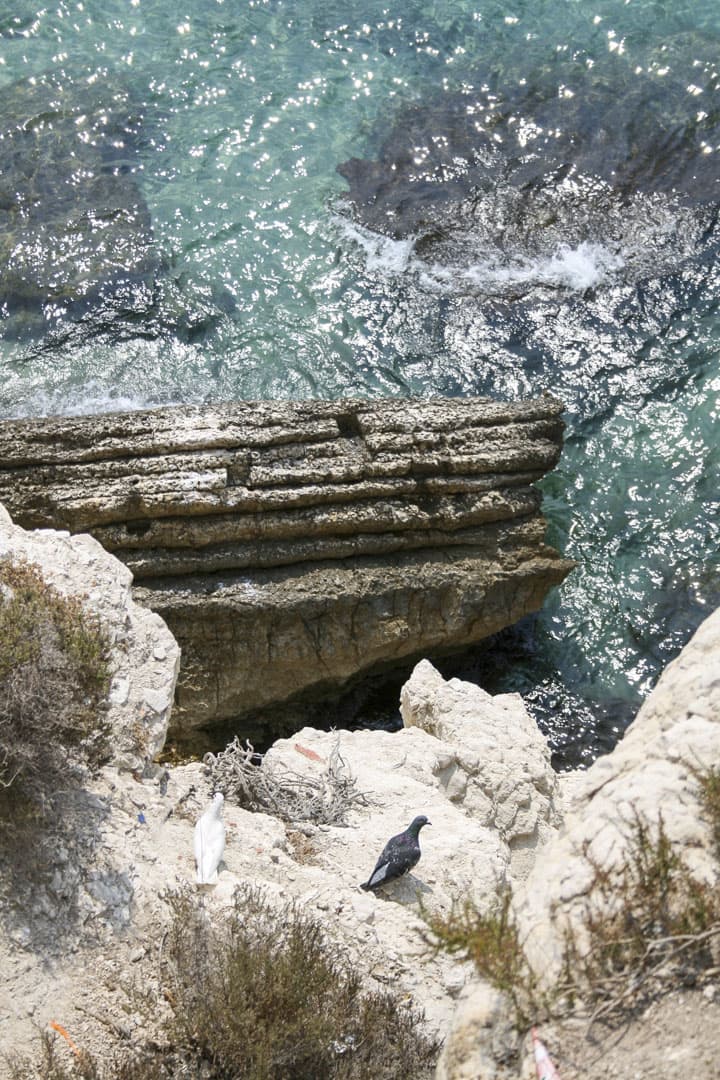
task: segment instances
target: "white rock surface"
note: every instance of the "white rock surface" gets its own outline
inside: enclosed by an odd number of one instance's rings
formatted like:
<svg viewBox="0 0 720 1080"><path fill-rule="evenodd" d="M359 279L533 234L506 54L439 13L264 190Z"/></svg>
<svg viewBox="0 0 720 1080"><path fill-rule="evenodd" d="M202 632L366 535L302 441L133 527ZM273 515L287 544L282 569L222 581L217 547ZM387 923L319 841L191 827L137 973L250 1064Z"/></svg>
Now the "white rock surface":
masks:
<svg viewBox="0 0 720 1080"><path fill-rule="evenodd" d="M515 908L529 958L538 973L551 983L561 960L563 927L582 918L584 898L594 873L584 853L610 871L624 862L636 815L655 823L662 812L664 827L677 852L697 874L712 880L717 872L708 828L698 801L694 771L720 763L720 609L703 623L679 657L666 669L619 745L585 772L578 771L562 778L565 811L563 827L543 848L528 877L515 888ZM472 979L466 986L445 1043L437 1071L437 1080L528 1080L536 1074L528 1041L518 1066L503 1066L514 1040L504 1021L508 1009L501 996L485 983Z"/></svg>
<svg viewBox="0 0 720 1080"><path fill-rule="evenodd" d="M418 893L432 910L449 910L453 897L472 895L483 908L496 905L498 890L508 881L510 853L498 830L473 818L450 801L440 778L439 763L447 759L449 748L439 740L416 727L392 733L384 731L322 732L307 727L288 740L278 740L267 754L267 761L274 766L282 765L303 773L321 772L336 743L345 762L356 779L359 790L367 794L368 806L353 810L349 819L352 829L326 829L322 852L329 868L334 867L352 888L367 880L388 837L403 831L418 814L425 814L432 823L420 834L421 860L411 873L387 886L383 895L405 904L415 904ZM322 759L321 763L296 750L296 745L312 751Z"/></svg>
<svg viewBox="0 0 720 1080"><path fill-rule="evenodd" d="M681 654L666 669L617 748L574 779L572 802L560 835L545 848L525 884L516 892L516 908L530 959L537 971L552 979L560 961L562 929L569 919L577 924L584 906L583 899L594 874L585 852L596 863L610 871L623 865L637 816L654 825L660 814L667 834L676 851L696 875L713 881L716 873L709 828L700 806L694 771L720 763L720 609L705 620Z"/></svg>
<svg viewBox="0 0 720 1080"><path fill-rule="evenodd" d="M478 686L456 679L446 682L428 660L417 665L401 692L401 711L406 727L418 726L445 744L433 767L434 774L451 803L478 822L497 831L509 850L511 870L515 879L523 879L532 867L536 850L553 836L559 823L557 777L550 765L550 753L545 740L518 694L489 695Z"/></svg>
<svg viewBox="0 0 720 1080"><path fill-rule="evenodd" d="M504 1067L508 1061L508 1053L514 1046L516 1037L513 1031L509 1004L503 995L486 983L473 980L465 987L452 1022L452 1030L444 1045L436 1071L436 1080L505 1080L509 1073Z"/></svg>
<svg viewBox="0 0 720 1080"><path fill-rule="evenodd" d="M140 769L160 751L164 745L180 661L179 647L160 616L136 604L131 597L132 573L88 535L71 536L68 532L45 529L27 531L14 524L4 507L0 506L0 558L11 555L35 564L40 568L45 579L61 593L79 597L88 610L97 616L109 634L112 645L112 679L108 717L112 732L112 745L115 763L125 768Z"/></svg>
<svg viewBox="0 0 720 1080"><path fill-rule="evenodd" d="M503 1060L512 1041L504 1000L485 986L467 982L471 966L427 950L419 907L444 912L469 895L485 911L493 908L504 885L513 883L518 914L534 965L550 973L558 960L560 927L580 909L591 872L583 848L608 867L620 861L636 811L653 820L661 808L668 834L697 872L710 876L709 834L697 801L693 769L720 762L720 612L709 618L660 681L616 751L561 786L572 792L561 833L556 833L563 803L545 742L516 695L491 696L456 679L445 682L429 662L420 662L402 692L403 731L318 732L309 728L275 744L266 760L312 776L323 770L336 744L367 801L351 810L347 827L307 826L300 839L277 818L225 803L226 844L217 884L204 898L210 915L220 916L238 884L251 883L281 902L295 900L343 946L372 985L386 985L426 1012L429 1029L447 1038L438 1071L439 1080L499 1080L512 1075ZM116 766L132 766L136 775L108 766L85 797L97 809L79 865L72 849L57 852L61 879L72 884L72 910L28 911L26 921L0 925L0 1052L31 1046L37 1027L56 1019L84 1049L101 1050L108 1029L101 1017L125 1024L121 983L131 977L152 986L167 908L166 890L195 880L194 825L211 794L210 781L199 762L138 779L138 771L163 743L179 656L177 646L160 619L131 602L129 573L90 538L49 531L25 533L0 512L0 554L23 552L61 592L82 592L112 634L115 652L111 715L117 742ZM422 812L434 823L421 833L422 858L413 871L374 895L361 890L385 841ZM83 924L50 964L37 945L37 924L60 926L80 913Z"/></svg>
<svg viewBox="0 0 720 1080"><path fill-rule="evenodd" d="M504 776L502 731L511 713L484 694L477 698L478 712L470 708L459 683L453 691L465 704L454 720L447 709L443 718L457 743L448 743L415 725L399 731L320 732L309 728L275 744L266 758L308 776L321 773L336 743L367 802L352 809L346 827L304 826L307 856L297 850L296 839L276 817L245 811L225 799L226 844L218 881L203 897L209 911L220 914L240 883L257 885L278 902L296 900L308 914L316 917L365 974L370 985L394 990L425 1012L429 1029L444 1037L471 966L447 955L434 955L424 941L420 902L430 911L449 912L453 904L471 895L483 910L496 906L499 890L507 884L514 855L505 825L519 817L515 809L505 815L502 791L491 794L504 827L499 830L486 806L477 814L478 800L449 798L446 763L457 758L468 764L459 748L475 746L487 776ZM98 899L94 927L106 930L101 957L116 955L118 964L153 978L153 943L159 939L168 913L163 897L167 889L195 879L193 828L212 791L204 767L198 763L170 769L164 784L159 776L138 781L126 773L108 767L98 781L96 796L106 809L102 822L103 882L124 881L128 885L127 919L106 917ZM27 958L28 970L14 977L0 1011L9 1021L0 1031L0 1051L9 1035L31 1037L24 1003L33 985L43 980L48 992L38 998L33 1021L42 1025L54 1017L75 1035L96 1038L81 1007L91 998L86 949L56 965L53 975L40 974L41 962L32 952L33 926L28 924L26 940L12 940L8 956L0 949L0 968L11 967L20 955ZM361 890L387 838L403 829L420 812L433 822L421 834L422 857L411 873L372 895ZM537 736L523 752L528 772L542 774L545 751ZM429 665L422 665L423 686L431 679L440 691L444 683ZM509 782L501 789L512 799L521 798ZM467 789L474 792L474 772Z"/></svg>

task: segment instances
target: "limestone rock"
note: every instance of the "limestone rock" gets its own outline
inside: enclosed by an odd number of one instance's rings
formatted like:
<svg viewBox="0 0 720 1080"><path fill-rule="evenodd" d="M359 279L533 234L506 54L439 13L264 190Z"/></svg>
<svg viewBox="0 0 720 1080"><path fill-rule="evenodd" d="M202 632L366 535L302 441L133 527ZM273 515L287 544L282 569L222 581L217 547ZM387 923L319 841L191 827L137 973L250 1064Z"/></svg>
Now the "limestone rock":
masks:
<svg viewBox="0 0 720 1080"><path fill-rule="evenodd" d="M0 558L7 556L24 559L39 566L45 579L61 593L79 597L87 608L98 617L109 635L112 645L111 664L113 675L110 691L108 718L112 732L111 742L115 763L127 768L140 769L160 751L165 741L180 660L179 648L161 617L135 603L131 594L132 574L124 565L106 551L92 537L47 529L28 531L13 523L5 508L0 505Z"/></svg>
<svg viewBox="0 0 720 1080"><path fill-rule="evenodd" d="M583 899L594 874L587 856L609 872L622 867L637 816L653 825L661 813L665 830L676 851L696 875L712 882L715 877L711 835L699 802L694 770L716 766L720 758L720 609L705 620L681 654L665 670L621 742L609 755L598 760L587 772L575 778L572 803L560 835L543 849L542 857L516 895L516 909L530 960L537 971L551 979L560 961L563 926L582 917Z"/></svg>
<svg viewBox="0 0 720 1080"><path fill-rule="evenodd" d="M297 902L305 913L320 920L326 933L355 960L369 987L391 989L425 1012L429 1031L444 1037L471 966L452 956L433 954L424 941L420 902L430 911L446 913L470 895L483 910L493 909L508 881L512 852L503 834L489 817L482 823L468 807L450 797L437 765L458 748L415 725L397 731L320 732L309 728L274 744L264 760L274 767L290 769L304 777L320 775L336 745L366 800L350 809L347 826L287 826L271 814L249 811L225 798L226 843L218 881L204 901L210 918L221 918L239 883L261 888L271 902ZM213 784L205 765L194 763L169 769L163 786L155 776L137 779L112 767L104 769L90 794L102 807L101 842L85 854L81 866L70 850L68 858L77 875L78 911L92 913L93 929L105 943L105 954L117 957L113 984L132 966L131 978L153 980L158 952L147 944L158 942L167 923L166 892L196 879L192 837L198 814L205 806ZM13 995L0 1009L8 1022L0 1031L0 1053L13 1033L30 1044L32 1028L60 1016L69 1031L82 1030L88 1019L79 1006L88 978L83 968L94 964L83 925L78 950L57 957L51 973L40 975L44 958L36 949L40 916L32 912L9 950L0 928L0 966L5 973L20 952L26 972L13 974ZM375 895L361 890L385 841L423 811L433 822L422 833L422 857L412 872ZM489 701L476 719L466 710L455 718L452 737L474 739L472 727L494 726L498 715ZM117 1016L117 999L99 984L93 996L91 1015L104 1009ZM484 752L488 769L501 744L487 737ZM38 1002L34 1017L26 1016L25 1001ZM57 897L53 926L60 921ZM529 746L528 757L537 755L537 746ZM502 797L497 797L497 812L502 815Z"/></svg>
<svg viewBox="0 0 720 1080"><path fill-rule="evenodd" d="M679 657L666 669L621 742L609 755L598 760L589 770L565 776L553 793L554 822L562 818L560 831L546 843L526 879L516 884L514 905L522 939L535 972L550 983L560 967L564 927L581 919L584 896L594 875L585 853L609 871L622 865L637 814L653 823L662 812L665 829L677 852L696 873L711 880L716 873L708 824L703 819L692 770L716 765L720 757L720 609L703 623ZM501 1047L512 1043L502 1036L502 998L486 984L475 979L468 982L444 1046L437 1072L438 1080L462 1080L466 1077L517 1080L518 1067L503 1072ZM428 729L438 731L443 722L442 703L453 683L433 689L433 677L419 666L423 679L413 693L412 712ZM521 1060L520 1075L528 1080L535 1072L530 1049Z"/></svg>
<svg viewBox="0 0 720 1080"><path fill-rule="evenodd" d="M510 850L513 876L519 880L528 874L534 862L536 850L554 836L559 822L557 778L550 764L550 754L545 740L517 694L490 695L477 686L457 679L446 682L430 663L424 660L417 665L401 694L401 712L406 727L418 726L441 741L445 750L437 759L436 774L450 801L482 824L497 828Z"/></svg>
<svg viewBox="0 0 720 1080"><path fill-rule="evenodd" d="M433 824L424 828L421 839L422 856L414 871L387 886L387 894L403 904L415 904L419 895L429 909L449 912L453 899L470 895L484 911L496 905L498 892L506 885L510 859L509 848L492 822L482 823L451 802L439 778L438 764L449 750L439 739L415 727L391 733L386 731L322 732L306 727L288 740L277 740L265 756L269 765L312 775L323 769L335 745L362 792L367 793L368 808L354 811L350 822L363 830L352 852L347 851L348 832L343 829L329 829L324 839L324 855L329 866L348 871L349 883L359 885L368 878L388 837L401 832L416 815L425 814ZM305 755L308 749L321 760Z"/></svg>
<svg viewBox="0 0 720 1080"><path fill-rule="evenodd" d="M237 403L89 417L7 422L0 429L0 496L25 527L58 527L88 532L126 563L140 584L135 597L164 617L184 651L176 717L185 729L227 722L309 692L324 695L377 666L399 663L480 640L539 608L548 590L562 580L574 565L545 544L539 492L531 485L558 461L562 439L561 403L547 397L517 404L468 399Z"/></svg>
<svg viewBox="0 0 720 1080"><path fill-rule="evenodd" d="M484 982L472 981L466 985L458 1005L437 1066L436 1080L507 1080L512 1074L503 1067L512 1060L517 1043L517 1035L511 1024L512 1007L504 995Z"/></svg>

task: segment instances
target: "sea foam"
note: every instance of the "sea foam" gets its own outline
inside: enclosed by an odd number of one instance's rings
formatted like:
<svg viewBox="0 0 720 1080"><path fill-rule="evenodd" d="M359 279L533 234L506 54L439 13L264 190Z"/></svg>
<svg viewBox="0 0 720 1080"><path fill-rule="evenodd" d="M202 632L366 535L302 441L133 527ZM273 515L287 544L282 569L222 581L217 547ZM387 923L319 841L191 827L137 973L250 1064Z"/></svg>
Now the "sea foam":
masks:
<svg viewBox="0 0 720 1080"><path fill-rule="evenodd" d="M407 271L411 263L415 238L397 240L372 231L337 214L335 221L343 236L362 250L368 271L384 273L394 277Z"/></svg>
<svg viewBox="0 0 720 1080"><path fill-rule="evenodd" d="M597 243L583 241L575 247L563 243L549 254L531 258L519 256L502 261L489 257L467 266L444 266L436 263L421 267L420 282L424 287L445 289L449 286L458 291L486 291L494 293L507 287L520 286L526 287L543 286L581 292L602 285L623 269L625 262L622 256Z"/></svg>
<svg viewBox="0 0 720 1080"><path fill-rule="evenodd" d="M621 254L597 242L583 241L574 246L563 243L547 254L530 257L519 255L500 260L492 252L468 265L459 265L424 262L414 252L415 238L397 240L373 231L339 216L337 223L344 237L362 251L368 272L397 277L410 273L416 276L420 285L432 291L487 291L493 293L511 286L544 286L582 292L602 285L625 267L625 261Z"/></svg>

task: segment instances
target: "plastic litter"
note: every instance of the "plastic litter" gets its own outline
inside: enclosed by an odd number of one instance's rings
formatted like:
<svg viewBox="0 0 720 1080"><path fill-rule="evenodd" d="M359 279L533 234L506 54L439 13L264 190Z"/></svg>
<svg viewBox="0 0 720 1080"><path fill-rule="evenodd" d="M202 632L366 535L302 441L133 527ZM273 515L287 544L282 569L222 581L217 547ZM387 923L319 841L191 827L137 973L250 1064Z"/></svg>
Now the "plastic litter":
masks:
<svg viewBox="0 0 720 1080"><path fill-rule="evenodd" d="M535 1060L538 1080L560 1080L560 1076L555 1067L546 1048L538 1036L535 1028L532 1028L532 1036Z"/></svg>

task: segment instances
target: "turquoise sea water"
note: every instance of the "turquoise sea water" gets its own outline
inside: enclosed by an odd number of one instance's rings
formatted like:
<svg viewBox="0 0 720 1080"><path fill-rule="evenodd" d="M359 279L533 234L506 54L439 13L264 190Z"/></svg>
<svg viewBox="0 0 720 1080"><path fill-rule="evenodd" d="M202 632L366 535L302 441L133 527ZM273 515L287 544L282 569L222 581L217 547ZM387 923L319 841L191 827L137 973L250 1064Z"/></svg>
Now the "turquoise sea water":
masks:
<svg viewBox="0 0 720 1080"><path fill-rule="evenodd" d="M0 416L16 416L222 399L447 394L519 397L551 390L567 403L567 442L560 468L544 483L552 538L580 563L536 623L504 638L477 671L490 686L522 689L557 747L580 760L611 744L667 662L720 597L719 513L720 273L720 8L715 1L592 0L341 2L337 0L87 0L48 6L17 0L0 6L0 229L13 225L0 253L15 275L0 276ZM136 275L117 292L116 266L99 294L65 280L105 230L112 239L112 187L93 214L93 144L115 146L101 167L141 200L146 231ZM82 208L50 267L42 261L50 241L44 215L51 203L65 211L63 191ZM31 204L15 198L29 177L27 146L31 136L50 163ZM110 239L104 266L123 263L123 246ZM17 231L23 214L33 228Z"/></svg>

